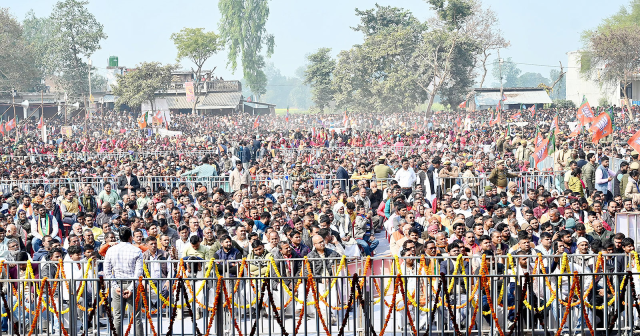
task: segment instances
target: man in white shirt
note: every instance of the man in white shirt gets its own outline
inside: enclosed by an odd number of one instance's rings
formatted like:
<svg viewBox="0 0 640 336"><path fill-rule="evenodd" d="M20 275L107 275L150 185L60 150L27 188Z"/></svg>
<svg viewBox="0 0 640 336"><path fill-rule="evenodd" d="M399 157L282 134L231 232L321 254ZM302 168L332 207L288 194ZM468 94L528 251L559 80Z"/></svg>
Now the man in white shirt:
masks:
<svg viewBox="0 0 640 336"><path fill-rule="evenodd" d="M408 197L411 193L413 184L417 179L414 169L410 167L408 158L403 158L401 162L402 166L396 173L394 177L398 182L398 184L402 189L403 194Z"/></svg>
<svg viewBox="0 0 640 336"><path fill-rule="evenodd" d="M467 218L471 216L472 216L472 212L468 204L468 200L464 199L459 202L460 206L459 208L454 211L457 214L462 214Z"/></svg>

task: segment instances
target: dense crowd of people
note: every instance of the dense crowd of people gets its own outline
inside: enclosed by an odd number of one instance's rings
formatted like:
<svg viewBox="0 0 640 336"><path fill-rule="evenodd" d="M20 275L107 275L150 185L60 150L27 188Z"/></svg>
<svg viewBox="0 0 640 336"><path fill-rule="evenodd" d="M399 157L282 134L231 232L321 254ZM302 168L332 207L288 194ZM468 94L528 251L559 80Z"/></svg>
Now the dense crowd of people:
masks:
<svg viewBox="0 0 640 336"><path fill-rule="evenodd" d="M425 256L432 274L481 274L481 257L491 258L490 274L596 272L597 253L617 255L605 258L603 269L609 273L635 270L634 240L617 229L616 214L637 212L640 202L638 153L625 142L637 129L637 111L613 110L615 133L594 145L587 131L571 137L569 123L575 121L576 109L550 109L535 111L504 111L501 124L491 123L497 116L489 111L436 113L427 118L419 114L366 115L362 114L260 116L242 115L201 116L174 115L168 128L181 134L161 137L152 127L140 129L134 116L111 111L93 115L90 120L72 119L74 134L70 139L60 133L62 120L46 121L51 133L46 144L32 121L3 138L0 185L4 188L0 218L0 257L10 262L53 261L35 269L40 277L61 275L55 263L62 258L67 278L83 276L73 264L101 260L95 271L109 279L138 279L146 264L153 279L171 279L176 277L176 263L163 264L152 261L202 261L200 268L188 266L190 273L204 275L204 262L215 258L220 272L231 277L240 276L239 263L245 257L250 277L266 276L272 256L283 279L305 273L301 258L307 257L324 290L333 290L323 277L333 276L341 257L400 256L403 275L420 275L418 257ZM553 117L559 116L557 145L549 172L539 172L531 159L537 137L549 137ZM116 325L123 323L121 305L132 305L133 282L113 282L111 287ZM617 294L608 287L604 275L587 278L595 285L588 302L598 305ZM470 284L456 283L456 302L466 302ZM509 305L513 305L519 278L512 277L507 287ZM568 296L570 276L550 285ZM543 284L537 284L535 303L549 298ZM425 284L426 279L415 278L407 283L408 292ZM605 321L601 311L590 319L600 327ZM4 277L25 278L25 271L4 273ZM168 280L158 290L166 295L171 289ZM506 254L516 256L517 264L510 268ZM562 255L569 254L569 269L563 267ZM294 291L294 281L277 283ZM459 313L458 322L465 326L466 313ZM380 250L382 239L388 240L389 249ZM555 303L550 308L557 318L560 308ZM486 299L482 301L483 312L490 310ZM459 254L465 256L463 263L455 263ZM541 264L534 261L539 254L545 258ZM334 313L330 313L330 322L337 323ZM8 330L5 316L1 330ZM420 311L406 309L415 317Z"/></svg>

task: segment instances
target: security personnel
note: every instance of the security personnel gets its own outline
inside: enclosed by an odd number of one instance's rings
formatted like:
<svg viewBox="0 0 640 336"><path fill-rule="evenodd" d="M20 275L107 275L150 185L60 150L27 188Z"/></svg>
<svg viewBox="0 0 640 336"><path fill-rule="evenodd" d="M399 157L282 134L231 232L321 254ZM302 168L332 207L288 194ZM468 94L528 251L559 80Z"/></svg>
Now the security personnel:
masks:
<svg viewBox="0 0 640 336"><path fill-rule="evenodd" d="M386 188L386 180L393 177L394 173L390 167L385 164L386 160L386 156L383 155L378 158L378 165L374 166L374 171L376 179L380 181L379 188L382 189Z"/></svg>

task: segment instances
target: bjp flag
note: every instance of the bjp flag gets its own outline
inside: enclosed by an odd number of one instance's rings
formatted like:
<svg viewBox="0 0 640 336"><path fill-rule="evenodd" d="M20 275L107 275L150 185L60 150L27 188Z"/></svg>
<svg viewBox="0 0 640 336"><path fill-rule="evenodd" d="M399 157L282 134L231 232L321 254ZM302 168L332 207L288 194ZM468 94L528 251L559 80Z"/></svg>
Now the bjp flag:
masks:
<svg viewBox="0 0 640 336"><path fill-rule="evenodd" d="M533 165L537 166L538 163L545 159L548 155L548 148L549 140L547 139L543 139L541 143L535 148L533 153L532 155L534 159L535 164Z"/></svg>
<svg viewBox="0 0 640 336"><path fill-rule="evenodd" d="M579 135L582 128L582 124L579 123L576 127L572 132L572 133L567 136L570 138L571 138L575 137Z"/></svg>
<svg viewBox="0 0 640 336"><path fill-rule="evenodd" d="M638 152L640 152L640 130L639 130L628 140L628 144Z"/></svg>
<svg viewBox="0 0 640 336"><path fill-rule="evenodd" d="M39 122L37 125L37 129L42 129L43 125L44 125L43 116L41 115Z"/></svg>
<svg viewBox="0 0 640 336"><path fill-rule="evenodd" d="M587 123L592 122L595 118L593 111L590 106L585 96L583 96L583 100L581 105L577 111L577 119L582 125L586 125Z"/></svg>
<svg viewBox="0 0 640 336"><path fill-rule="evenodd" d="M592 126L591 126L590 130L593 134L592 143L597 144L600 139L609 135L612 134L612 123L610 117L608 113L601 113L594 121Z"/></svg>
<svg viewBox="0 0 640 336"><path fill-rule="evenodd" d="M6 123L5 128L7 133L9 133L12 129L16 127L16 122L14 117L13 119L12 119Z"/></svg>

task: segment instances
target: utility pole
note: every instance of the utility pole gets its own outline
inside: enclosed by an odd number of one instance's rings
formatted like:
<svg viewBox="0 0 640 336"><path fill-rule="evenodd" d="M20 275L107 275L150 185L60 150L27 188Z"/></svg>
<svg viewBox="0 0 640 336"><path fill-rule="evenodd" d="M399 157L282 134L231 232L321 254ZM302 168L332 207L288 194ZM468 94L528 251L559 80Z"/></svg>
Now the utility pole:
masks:
<svg viewBox="0 0 640 336"><path fill-rule="evenodd" d="M89 91L89 103L91 106L93 99L92 95L91 78L91 74L92 62L90 58L88 61L89 71L88 71ZM87 119L89 118L90 108L91 107L87 108L86 100L85 102L85 123L84 130L88 135L87 124Z"/></svg>
<svg viewBox="0 0 640 336"><path fill-rule="evenodd" d="M498 48L498 58L499 64L500 84L500 99L499 97L500 105L500 110L504 109L503 108L502 103L503 105L503 81L502 70L503 60L504 59L500 58L500 53ZM497 112L500 113L500 111Z"/></svg>

